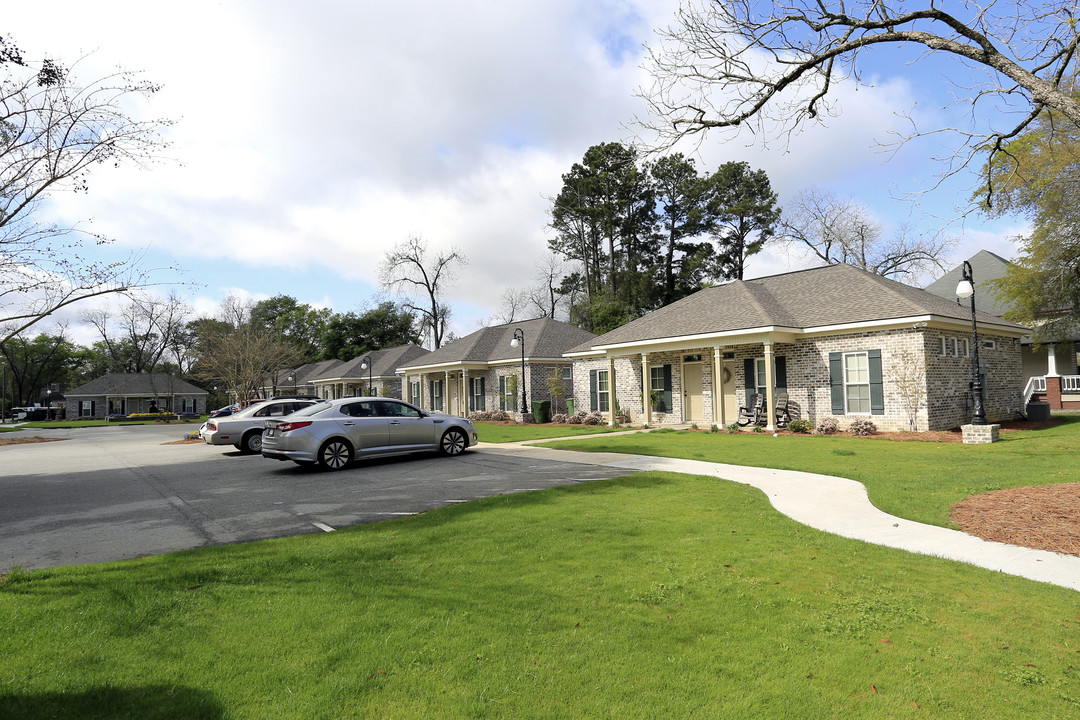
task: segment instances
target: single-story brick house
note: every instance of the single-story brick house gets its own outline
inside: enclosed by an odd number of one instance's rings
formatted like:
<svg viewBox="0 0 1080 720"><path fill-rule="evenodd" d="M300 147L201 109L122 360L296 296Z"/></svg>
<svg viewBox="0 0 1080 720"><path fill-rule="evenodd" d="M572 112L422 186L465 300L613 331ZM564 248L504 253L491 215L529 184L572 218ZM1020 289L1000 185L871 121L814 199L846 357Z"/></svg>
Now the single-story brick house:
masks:
<svg viewBox="0 0 1080 720"><path fill-rule="evenodd" d="M324 361L309 363L293 368L283 368L272 373L264 380L264 384L259 390L260 396L266 398L284 395L316 395L313 379L345 363L341 360L333 359Z"/></svg>
<svg viewBox="0 0 1080 720"><path fill-rule="evenodd" d="M317 396L327 399L355 396L378 396L402 399L402 377L395 372L401 365L420 360L429 354L428 350L413 343L374 351L346 362L337 364L310 378L310 382Z"/></svg>
<svg viewBox="0 0 1080 720"><path fill-rule="evenodd" d="M552 400L552 413L556 412L571 393L573 385L572 373L573 361L563 355L570 349L594 338L594 334L549 317L484 328L450 343L416 360L402 364L396 371L405 377L407 400L425 409L463 416L473 412L504 410L517 420L531 420L535 403ZM525 413L521 409L522 382L529 412ZM517 331L523 338L523 343L513 347L511 343ZM524 355L524 378L522 378L522 355Z"/></svg>
<svg viewBox="0 0 1080 720"><path fill-rule="evenodd" d="M812 269L709 287L571 349L566 355L574 361L574 393L578 408L600 410L611 420L614 408L634 421L653 425L690 423L730 425L752 393L764 394L771 409L780 393L789 393L793 414L815 423L834 416L843 428L860 418L868 418L881 430L937 430L953 428L970 421L972 364L970 307L844 264ZM986 413L989 422L1010 418L1020 409L1022 327L987 313L977 314ZM642 403L644 383L649 389L650 403Z"/></svg>
<svg viewBox="0 0 1080 720"><path fill-rule="evenodd" d="M65 419L100 418L115 414L124 415L157 411L174 412L205 413L208 392L194 385L165 373L135 374L109 373L65 393L66 401Z"/></svg>

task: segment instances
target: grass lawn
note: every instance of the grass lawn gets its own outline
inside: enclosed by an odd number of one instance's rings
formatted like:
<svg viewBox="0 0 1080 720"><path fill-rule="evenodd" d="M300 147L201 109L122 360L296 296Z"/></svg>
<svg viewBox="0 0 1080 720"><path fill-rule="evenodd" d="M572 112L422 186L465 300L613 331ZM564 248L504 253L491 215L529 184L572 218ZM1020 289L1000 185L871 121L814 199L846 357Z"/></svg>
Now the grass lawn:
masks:
<svg viewBox="0 0 1080 720"><path fill-rule="evenodd" d="M475 422L480 442L500 443L524 441L552 438L605 433L613 432L614 428L604 425L596 426L574 425L528 424L512 424L485 422Z"/></svg>
<svg viewBox="0 0 1080 720"><path fill-rule="evenodd" d="M110 421L101 419L93 420L32 421L21 424L20 428L39 429L72 429L92 427L155 424L160 421L150 419L140 420L118 420ZM207 415L189 420L170 420L167 424L186 425L198 425L207 420Z"/></svg>
<svg viewBox="0 0 1080 720"><path fill-rule="evenodd" d="M649 473L466 503L414 516L329 533L210 548L119 563L12 573L0 586L0 718L639 718L1073 718L1080 713L1080 598L1074 591L820 533L782 516L754 488L705 477ZM1029 484L1046 483L1045 470L1027 461L1075 441L1079 426L1071 424L994 445L941 448L936 458L955 473L1007 463ZM884 464L897 484L931 481L903 477L931 462L906 453L919 443L793 437L816 462ZM782 439L666 433L603 438L612 445L644 437L680 449L686 436L704 444L734 439L725 455L778 454ZM1077 477L1076 453L1056 456L1055 469ZM966 452L998 459L959 467Z"/></svg>
<svg viewBox="0 0 1080 720"><path fill-rule="evenodd" d="M1065 423L1044 429L1003 433L1001 442L990 445L963 445L959 443L898 442L879 437L785 435L775 438L768 434L718 434L669 430L546 444L569 449L620 452L804 471L847 477L863 483L873 504L887 513L925 523L954 528L948 517L951 507L968 496L999 489L1080 481L1080 461L1076 458L1080 440L1080 416L1061 416Z"/></svg>

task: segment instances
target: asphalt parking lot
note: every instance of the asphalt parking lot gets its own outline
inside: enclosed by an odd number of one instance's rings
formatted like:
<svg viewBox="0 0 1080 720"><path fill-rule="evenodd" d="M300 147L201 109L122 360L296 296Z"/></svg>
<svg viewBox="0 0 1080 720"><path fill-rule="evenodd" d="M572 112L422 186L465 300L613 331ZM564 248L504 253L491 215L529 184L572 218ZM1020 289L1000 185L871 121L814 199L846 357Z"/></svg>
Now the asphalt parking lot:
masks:
<svg viewBox="0 0 1080 720"><path fill-rule="evenodd" d="M172 444L197 426L168 425L160 426L120 426L61 431L24 431L28 434L64 438L58 442L0 446L0 574L16 567L31 569L125 559L205 546L333 530L357 524L379 521L491 495L533 490L626 474L621 468L537 459L483 444L453 459L432 455L359 463L339 472L325 472L203 444Z"/></svg>

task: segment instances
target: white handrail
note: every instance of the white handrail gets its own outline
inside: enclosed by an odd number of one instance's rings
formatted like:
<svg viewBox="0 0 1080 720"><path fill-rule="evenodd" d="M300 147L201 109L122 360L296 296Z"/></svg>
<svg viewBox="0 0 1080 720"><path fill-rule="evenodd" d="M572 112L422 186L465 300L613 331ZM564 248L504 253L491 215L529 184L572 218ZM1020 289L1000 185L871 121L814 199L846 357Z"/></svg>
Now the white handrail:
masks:
<svg viewBox="0 0 1080 720"><path fill-rule="evenodd" d="M1039 393L1045 393L1046 389L1045 377L1041 376L1032 376L1028 381L1022 393L1022 406L1025 407L1033 395Z"/></svg>

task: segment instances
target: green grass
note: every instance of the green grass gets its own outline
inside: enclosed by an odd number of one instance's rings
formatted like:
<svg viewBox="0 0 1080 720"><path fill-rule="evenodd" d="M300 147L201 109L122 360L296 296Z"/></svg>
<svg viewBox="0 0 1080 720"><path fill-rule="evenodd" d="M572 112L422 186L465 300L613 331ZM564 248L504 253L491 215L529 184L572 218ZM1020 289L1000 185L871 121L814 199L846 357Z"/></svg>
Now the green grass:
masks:
<svg viewBox="0 0 1080 720"><path fill-rule="evenodd" d="M710 478L654 473L476 501L394 521L331 533L199 550L120 563L13 574L0 587L0 718L815 718L1072 718L1080 711L1080 628L1075 592L944 561L842 539L801 526L773 511L759 491Z"/></svg>
<svg viewBox="0 0 1080 720"><path fill-rule="evenodd" d="M109 421L101 419L93 420L71 420L49 421L35 421L23 423L20 428L43 429L73 429L94 427L155 424L159 421L149 419L143 420L120 420ZM206 421L207 415L191 420L170 420L169 424L185 425L200 424Z"/></svg>
<svg viewBox="0 0 1080 720"><path fill-rule="evenodd" d="M525 441L613 432L615 429L605 425L596 426L574 425L526 424L507 424L484 422L476 422L479 440L483 442L500 443Z"/></svg>
<svg viewBox="0 0 1080 720"><path fill-rule="evenodd" d="M1001 442L990 445L965 445L958 443L898 442L879 437L787 435L775 438L768 434L716 434L669 430L546 444L567 449L617 452L671 457L820 473L850 478L863 483L873 504L887 513L925 523L954 528L948 517L951 507L968 496L1005 488L1078 481L1080 476L1076 454L1080 443L1080 416L1061 416L1063 424L1045 429L1003 433Z"/></svg>

